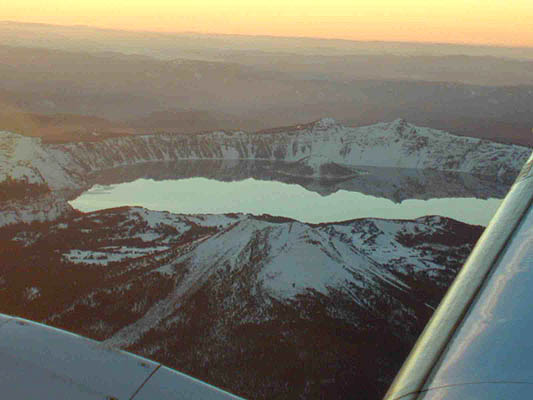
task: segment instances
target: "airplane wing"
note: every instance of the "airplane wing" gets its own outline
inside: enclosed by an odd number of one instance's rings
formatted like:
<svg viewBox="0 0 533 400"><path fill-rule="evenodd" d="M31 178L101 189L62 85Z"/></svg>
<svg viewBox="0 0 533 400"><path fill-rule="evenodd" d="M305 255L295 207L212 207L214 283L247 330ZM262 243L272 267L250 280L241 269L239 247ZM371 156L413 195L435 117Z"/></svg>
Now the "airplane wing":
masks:
<svg viewBox="0 0 533 400"><path fill-rule="evenodd" d="M413 400L462 399L507 400L533 398L533 155L525 166L520 175L422 334L385 397L386 400Z"/></svg>
<svg viewBox="0 0 533 400"><path fill-rule="evenodd" d="M10 400L32 399L53 400L67 399L84 400L221 400L240 399L235 396L154 362L122 351L106 347L100 343L71 333L19 318L0 314L0 398Z"/></svg>

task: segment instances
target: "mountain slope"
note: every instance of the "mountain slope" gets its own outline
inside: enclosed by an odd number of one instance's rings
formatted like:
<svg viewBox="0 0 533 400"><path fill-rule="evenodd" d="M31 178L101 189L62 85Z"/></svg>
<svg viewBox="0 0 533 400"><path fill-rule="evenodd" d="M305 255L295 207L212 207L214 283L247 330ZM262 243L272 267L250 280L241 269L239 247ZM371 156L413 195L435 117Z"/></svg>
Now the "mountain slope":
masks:
<svg viewBox="0 0 533 400"><path fill-rule="evenodd" d="M4 264L0 277L0 303L4 312L39 320L83 334L155 359L250 398L345 398L360 392L360 398L376 399L388 384L449 283L469 253L482 229L439 217L427 217L412 221L392 221L368 219L329 224L314 225L268 216L256 217L242 214L185 216L134 208L122 208L70 217L54 223L35 224L22 230L16 227L0 229L0 255Z"/></svg>
<svg viewBox="0 0 533 400"><path fill-rule="evenodd" d="M184 159L266 160L296 162L312 156L315 161L324 160L346 166L365 166L432 169L491 176L507 181L512 179L527 157L529 148L495 143L472 138L455 136L436 130L416 127L401 120L360 128L346 128L329 119L324 119L312 124L282 129L274 133L250 134L239 132L229 133L219 132L190 136L163 134L159 135L113 138L91 143L76 143L60 145L44 145L37 139L25 138L14 134L4 133L0 134L2 175L2 180L9 176L15 179L25 179L31 182L45 182L53 189L72 188L78 176L99 170L151 161L168 161Z"/></svg>
<svg viewBox="0 0 533 400"><path fill-rule="evenodd" d="M251 134L240 132L227 133L223 132L192 136L172 135L161 135L110 139L97 143L74 144L50 147L52 153L60 152L69 154L75 164L89 171L93 171L146 161L166 161L184 159L245 159L296 162L310 156L327 158L331 162L349 166L366 166L431 169L493 176L503 180L512 180L527 157L529 149L518 146L500 144L472 138L455 136L441 131L413 126L402 120L359 128L344 127L329 119L322 119L316 123L277 130L271 133Z"/></svg>

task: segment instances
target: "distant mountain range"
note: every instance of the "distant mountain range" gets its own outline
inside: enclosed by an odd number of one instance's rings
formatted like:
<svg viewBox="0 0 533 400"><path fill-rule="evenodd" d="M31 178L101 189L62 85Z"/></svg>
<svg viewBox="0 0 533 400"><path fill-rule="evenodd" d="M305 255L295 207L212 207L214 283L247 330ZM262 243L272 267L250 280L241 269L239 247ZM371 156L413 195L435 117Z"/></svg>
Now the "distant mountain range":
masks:
<svg viewBox="0 0 533 400"><path fill-rule="evenodd" d="M173 56L160 58L139 54L157 40L117 53L94 49L88 50L82 45L68 51L37 45L43 39L29 28L26 47L0 45L0 129L42 137L50 141L90 140L90 134L95 131L103 135L131 133L194 133L219 129L256 131L274 126L294 125L330 116L350 126L362 126L403 117L416 124L450 132L510 143L532 145L533 72L531 60L515 60L508 57L465 56L461 47L456 47L454 55L439 56L415 47L409 54L385 54L383 48L377 45L378 53L348 54L315 47L314 52L301 54L284 51L258 51L214 47L210 41L218 42L221 38L204 38L212 46L205 50L212 58L201 54L191 58L187 48L177 51L167 48L179 42L166 42L165 47ZM8 25L0 24L0 42L5 28L6 38L13 34ZM112 42L118 46L128 41L127 37ZM480 48L481 53L495 48Z"/></svg>
<svg viewBox="0 0 533 400"><path fill-rule="evenodd" d="M169 59L184 55L198 59L203 57L218 59L228 53L236 52L267 53L297 55L314 55L321 54L325 56L346 55L359 55L428 56L434 55L447 56L458 55L515 59L522 60L533 59L533 49L529 47L512 47L442 43L366 41L296 37L284 37L253 35L209 34L194 32L168 33L109 29L80 25L56 25L40 23L31 23L12 21L0 21L0 34L5 44L21 46L37 46L46 48L106 52L116 52Z"/></svg>

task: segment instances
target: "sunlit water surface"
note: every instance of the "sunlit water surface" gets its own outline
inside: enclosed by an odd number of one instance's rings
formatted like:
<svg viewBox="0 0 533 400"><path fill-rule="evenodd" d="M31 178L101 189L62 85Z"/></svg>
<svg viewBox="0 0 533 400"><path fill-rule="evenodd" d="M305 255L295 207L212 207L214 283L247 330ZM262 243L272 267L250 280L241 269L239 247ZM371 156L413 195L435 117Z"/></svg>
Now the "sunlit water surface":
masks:
<svg viewBox="0 0 533 400"><path fill-rule="evenodd" d="M424 200L406 200L399 204L387 199L374 197L360 193L341 190L328 196L323 196L295 184L249 179L233 182L225 182L203 178L155 181L148 179L139 179L132 182L104 186L96 185L71 202L72 206L84 212L93 211L122 206L140 206L150 209L186 214L250 213L256 215L267 214L292 218L303 222L316 223L339 221L370 217L393 219L412 219L428 215L441 215L468 223L486 226L501 203L501 199L447 198Z"/></svg>

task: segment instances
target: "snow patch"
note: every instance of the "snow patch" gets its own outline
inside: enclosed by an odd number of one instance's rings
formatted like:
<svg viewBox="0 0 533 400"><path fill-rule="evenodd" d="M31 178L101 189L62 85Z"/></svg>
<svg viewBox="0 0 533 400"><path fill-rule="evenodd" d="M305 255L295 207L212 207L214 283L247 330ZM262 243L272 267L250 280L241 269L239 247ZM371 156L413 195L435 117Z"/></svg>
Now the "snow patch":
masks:
<svg viewBox="0 0 533 400"><path fill-rule="evenodd" d="M99 249L104 251L82 250L74 249L62 254L63 258L70 263L79 264L85 264L106 266L111 263L116 262L120 262L129 259L133 259L155 254L169 249L169 246L162 246L142 248L137 248L122 246L112 246Z"/></svg>

